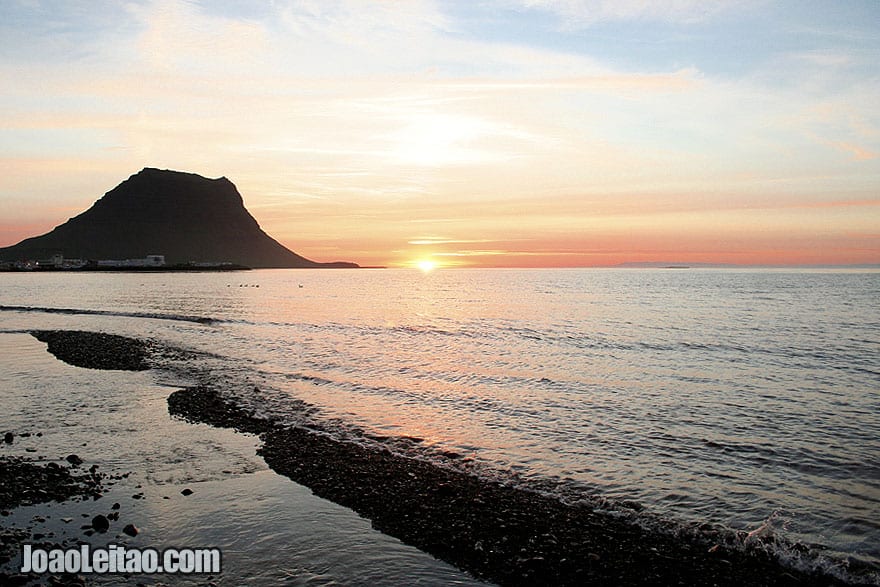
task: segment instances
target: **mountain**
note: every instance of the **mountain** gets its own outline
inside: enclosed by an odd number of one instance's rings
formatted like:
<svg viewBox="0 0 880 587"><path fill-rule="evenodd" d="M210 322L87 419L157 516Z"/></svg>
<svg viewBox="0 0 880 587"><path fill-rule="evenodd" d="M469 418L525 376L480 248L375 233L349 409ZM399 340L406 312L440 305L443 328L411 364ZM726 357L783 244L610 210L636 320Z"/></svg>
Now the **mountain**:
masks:
<svg viewBox="0 0 880 587"><path fill-rule="evenodd" d="M191 173L145 168L108 192L89 209L46 234L26 239L15 245L0 249L0 260L48 259L55 254L87 260L120 259L140 259L152 254L165 256L167 264L195 262L232 263L257 268L358 267L352 262L319 263L305 258L288 249L266 234L247 210L235 185L226 178L210 179Z"/></svg>

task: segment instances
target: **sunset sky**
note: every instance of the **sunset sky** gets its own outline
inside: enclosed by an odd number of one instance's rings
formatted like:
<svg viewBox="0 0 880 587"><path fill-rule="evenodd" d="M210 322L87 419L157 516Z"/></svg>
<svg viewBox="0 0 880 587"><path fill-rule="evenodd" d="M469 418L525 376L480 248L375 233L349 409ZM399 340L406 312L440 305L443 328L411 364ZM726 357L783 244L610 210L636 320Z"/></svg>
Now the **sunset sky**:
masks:
<svg viewBox="0 0 880 587"><path fill-rule="evenodd" d="M815 264L880 263L880 5L879 1L643 0L488 0L433 2L428 0L120 1L0 0L0 247L47 231L89 207L96 199L145 166L173 169L233 180L262 228L294 251L318 261L349 260L365 265L407 266L426 260L449 266L602 266L631 261Z"/></svg>

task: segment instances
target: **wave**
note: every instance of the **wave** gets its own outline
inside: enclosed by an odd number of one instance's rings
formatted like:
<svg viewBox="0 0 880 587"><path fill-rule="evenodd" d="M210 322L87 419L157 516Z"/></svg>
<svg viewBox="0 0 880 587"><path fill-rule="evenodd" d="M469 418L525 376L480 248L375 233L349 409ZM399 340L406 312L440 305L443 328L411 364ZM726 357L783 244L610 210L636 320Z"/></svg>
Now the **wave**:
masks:
<svg viewBox="0 0 880 587"><path fill-rule="evenodd" d="M268 388L247 388L249 392L237 393L227 388L223 394L227 401L258 418L279 423L284 427L300 428L340 443L355 445L375 455L391 454L474 476L486 483L514 488L567 504L582 504L604 514L641 528L653 535L661 535L690 544L696 544L709 553L733 552L774 560L784 568L812 575L831 577L849 585L880 585L880 571L874 563L852 555L844 557L819 544L796 542L788 538L791 518L785 511L775 511L753 530L737 530L718 523L685 522L655 511L637 502L603 495L601 489L572 479L545 475L524 475L515 468L505 469L483 459L478 451L464 453L451 450L446 446L429 443L418 437L376 434L342 419L330 418L316 407L290 396L281 401ZM296 373L293 377L318 384L336 384L332 381Z"/></svg>
<svg viewBox="0 0 880 587"><path fill-rule="evenodd" d="M880 585L880 571L869 555L847 554L820 544L797 542L798 532L788 531L789 518L780 513L773 514L751 532L718 524L695 521L685 522L652 507L614 497L601 487L569 478L521 469L519 465L499 463L483 454L480 447L444 443L377 430L334 416L318 406L302 401L284 382L298 382L363 395L390 396L418 406L426 402L448 403L472 413L500 414L515 409L496 398L482 396L478 391L438 397L381 377L369 383L362 377L348 377L350 370L318 361L306 369L291 369L265 362L264 358L228 356L221 351L209 362L176 360L175 356L164 357L160 367L179 369L180 373L222 390L226 399L253 415L285 427L304 427L343 443L359 445L373 454L394 454L467 473L485 481L537 491L563 502L583 502L656 532L700 544L707 550L730 551L767 556L793 570L830 576L850 584ZM797 470L817 467L828 472L827 478L836 479L841 474L869 478L876 472L873 462L858 463L804 449L722 437L695 437L691 443L722 455L729 454L767 466L768 462ZM465 389L481 385L530 389L578 387L577 383L549 377L465 373ZM669 436L672 445L687 450L690 444L678 436ZM517 410L517 421L533 417L529 410ZM423 335L424 331L394 329L399 333ZM330 327L347 330L360 327L335 324ZM317 330L326 331L325 326L310 326ZM202 351L196 355L208 358Z"/></svg>
<svg viewBox="0 0 880 587"><path fill-rule="evenodd" d="M219 319L210 317L170 314L143 312L132 312L105 310L27 306L20 306L0 305L0 311L35 312L58 314L79 315L114 316L190 322L201 324L212 324L224 321Z"/></svg>

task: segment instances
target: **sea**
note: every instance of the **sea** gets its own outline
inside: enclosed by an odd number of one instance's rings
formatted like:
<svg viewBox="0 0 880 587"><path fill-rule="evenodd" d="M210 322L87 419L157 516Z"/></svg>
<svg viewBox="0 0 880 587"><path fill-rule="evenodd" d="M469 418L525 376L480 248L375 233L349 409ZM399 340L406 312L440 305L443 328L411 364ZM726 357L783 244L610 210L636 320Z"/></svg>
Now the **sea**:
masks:
<svg viewBox="0 0 880 587"><path fill-rule="evenodd" d="M744 540L758 535L786 565L821 568L853 582L880 582L880 271L803 269L458 269L264 270L207 273L0 273L0 372L7 386L0 429L46 428L60 455L65 441L57 421L71 419L70 385L101 388L99 403L82 398L88 416L74 435L109 469L133 468L157 492L186 483L219 483L211 507L241 484L237 506L255 524L229 524L209 535L163 532L172 539L222 539L228 548L282 541L319 534L317 521L308 534L277 522L289 513L279 494L300 487L271 473L254 453L256 438L172 420L164 411L164 397L175 388L206 380L251 411L295 424L312 426L350 442L361 442L559 495L559 499L621 506L635 522L668 533L724 529ZM384 583L396 584L467 584L472 579L402 544L394 546L354 515L340 527L363 526L372 547L335 563L324 559L340 547L265 550L260 569L279 568L302 584ZM27 331L55 328L104 332L151 340L189 353L166 357L161 368L141 374L112 375L48 363L56 360ZM149 424L129 415L121 428L153 448L139 451L120 441L121 429L89 425L119 418L136 396ZM261 494L271 508L242 506ZM170 528L181 510L163 514Z"/></svg>

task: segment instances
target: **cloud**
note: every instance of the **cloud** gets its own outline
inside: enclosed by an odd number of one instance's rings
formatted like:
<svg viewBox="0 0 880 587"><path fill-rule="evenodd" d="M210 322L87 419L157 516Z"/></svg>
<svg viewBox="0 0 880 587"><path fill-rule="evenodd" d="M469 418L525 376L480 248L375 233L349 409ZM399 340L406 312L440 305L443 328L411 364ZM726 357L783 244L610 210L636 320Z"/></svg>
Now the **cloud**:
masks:
<svg viewBox="0 0 880 587"><path fill-rule="evenodd" d="M632 91L645 92L658 92L681 91L695 88L700 83L703 76L695 68L686 68L670 73L618 73L608 72L604 74L586 75L575 77L534 77L515 80L496 80L484 78L464 78L447 82L443 86L455 90L482 91L582 91L620 93Z"/></svg>
<svg viewBox="0 0 880 587"><path fill-rule="evenodd" d="M842 141L826 141L827 144L843 152L848 153L856 160L861 161L866 161L875 159L878 157L877 153L868 150L858 145L852 144Z"/></svg>
<svg viewBox="0 0 880 587"><path fill-rule="evenodd" d="M132 4L128 6L132 16L143 24L143 29L138 38L136 45L143 63L153 72L185 71L193 73L244 71L263 60L269 49L266 30L260 24L209 15L194 2L186 0L157 0L146 5Z"/></svg>
<svg viewBox="0 0 880 587"><path fill-rule="evenodd" d="M457 244L473 244L497 242L492 239L452 239L437 237L429 237L427 238L416 239L408 241L408 244L413 245L434 245Z"/></svg>
<svg viewBox="0 0 880 587"><path fill-rule="evenodd" d="M561 16L567 28L587 27L598 23L624 21L659 21L691 24L703 21L723 10L733 7L742 8L744 3L731 0L521 0L524 7L546 10Z"/></svg>

